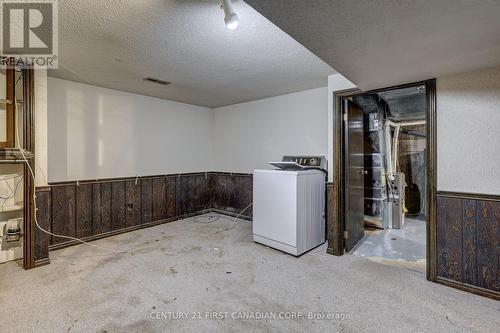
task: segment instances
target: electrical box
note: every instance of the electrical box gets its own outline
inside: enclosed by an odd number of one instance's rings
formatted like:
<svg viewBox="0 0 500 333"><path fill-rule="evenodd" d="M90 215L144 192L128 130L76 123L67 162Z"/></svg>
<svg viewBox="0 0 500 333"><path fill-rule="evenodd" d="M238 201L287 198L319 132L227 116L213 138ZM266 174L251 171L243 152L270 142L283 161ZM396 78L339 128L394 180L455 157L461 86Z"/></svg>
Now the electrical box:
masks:
<svg viewBox="0 0 500 333"><path fill-rule="evenodd" d="M22 165L12 165L4 164L0 166L0 263L17 260L23 258L23 238L24 218L23 203L24 197Z"/></svg>
<svg viewBox="0 0 500 333"><path fill-rule="evenodd" d="M14 218L6 221L0 222L0 263L11 261L23 258L23 218Z"/></svg>
<svg viewBox="0 0 500 333"><path fill-rule="evenodd" d="M396 172L398 173L393 173L390 182L390 191L391 195L390 198L392 205L392 223L391 227L395 229L399 229L403 226L404 222L405 214L405 189L406 185L404 173Z"/></svg>

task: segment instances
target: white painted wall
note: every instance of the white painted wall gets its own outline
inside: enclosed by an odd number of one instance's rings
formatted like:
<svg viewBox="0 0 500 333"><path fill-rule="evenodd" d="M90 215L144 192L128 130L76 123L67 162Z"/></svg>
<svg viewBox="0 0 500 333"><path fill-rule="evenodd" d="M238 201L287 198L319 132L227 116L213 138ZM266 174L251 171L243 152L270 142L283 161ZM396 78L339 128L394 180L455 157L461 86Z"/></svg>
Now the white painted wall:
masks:
<svg viewBox="0 0 500 333"><path fill-rule="evenodd" d="M43 127L48 129L48 182L74 180L205 171L252 172L256 168L268 168L270 160L280 160L283 155L294 154L328 155L328 88L321 88L210 110L210 109L106 89L48 77L48 90L44 93L48 101L48 128L42 123L37 127L37 137L43 134ZM37 151L44 151L43 140L37 140ZM43 100L44 90L42 85L38 92Z"/></svg>
<svg viewBox="0 0 500 333"><path fill-rule="evenodd" d="M48 78L48 174L49 182L118 177L194 172L211 170L213 111L207 108L112 90L53 78Z"/></svg>
<svg viewBox="0 0 500 333"><path fill-rule="evenodd" d="M500 68L496 68L440 78L437 81L437 119L438 171L438 190L492 194L500 194L500 140L500 73ZM333 92L357 88L339 73L329 77L328 108L329 124L333 124L333 111L334 107ZM329 150L328 155L333 156L333 127L329 125ZM333 168L331 158L329 164L329 171ZM331 172L328 181L333 181Z"/></svg>
<svg viewBox="0 0 500 333"><path fill-rule="evenodd" d="M328 155L328 89L325 87L230 106L214 109L214 149L215 153L214 170L220 171L250 173L256 168L270 168L267 162L281 160L282 155Z"/></svg>
<svg viewBox="0 0 500 333"><path fill-rule="evenodd" d="M437 83L437 132L438 174L438 190L490 194L500 195L500 68L496 68L446 77L438 78Z"/></svg>
<svg viewBox="0 0 500 333"><path fill-rule="evenodd" d="M289 154L315 154L328 156L330 171L333 146L333 92L356 88L353 84L339 74L329 76L328 88L321 88L214 109L210 109L90 86L52 78L47 79L44 70L35 73L36 97L36 145L37 185L43 185L47 172L49 181L57 181L204 171L252 172L256 168L268 168L268 162ZM500 68L496 68L437 79L438 149L438 190L493 194L500 194L500 133ZM329 181L333 181L331 172Z"/></svg>

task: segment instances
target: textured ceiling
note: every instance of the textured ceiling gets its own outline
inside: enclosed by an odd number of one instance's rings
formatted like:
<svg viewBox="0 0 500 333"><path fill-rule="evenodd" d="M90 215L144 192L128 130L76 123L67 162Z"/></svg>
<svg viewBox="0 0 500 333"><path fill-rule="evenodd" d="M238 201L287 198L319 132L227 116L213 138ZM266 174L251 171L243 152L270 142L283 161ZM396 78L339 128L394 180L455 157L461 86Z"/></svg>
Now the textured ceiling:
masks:
<svg viewBox="0 0 500 333"><path fill-rule="evenodd" d="M500 65L500 0L494 0L316 0L312 1L294 0L244 0L342 74L359 87L365 90L418 81L430 78Z"/></svg>
<svg viewBox="0 0 500 333"><path fill-rule="evenodd" d="M223 106L308 89L327 86L327 75L335 73L333 69L242 1L234 1L234 7L240 19L240 26L232 32L224 26L223 14L217 0L150 0L146 1L128 0L65 0L59 2L59 69L49 72L50 76L131 92L209 107ZM142 80L149 76L171 82L170 86L161 86Z"/></svg>

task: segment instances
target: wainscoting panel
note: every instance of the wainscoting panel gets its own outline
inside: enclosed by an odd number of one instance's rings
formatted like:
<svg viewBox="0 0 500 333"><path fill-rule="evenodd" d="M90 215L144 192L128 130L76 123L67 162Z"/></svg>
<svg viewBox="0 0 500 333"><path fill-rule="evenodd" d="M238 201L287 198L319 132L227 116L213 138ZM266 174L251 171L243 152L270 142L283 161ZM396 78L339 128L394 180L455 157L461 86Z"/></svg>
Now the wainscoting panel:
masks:
<svg viewBox="0 0 500 333"><path fill-rule="evenodd" d="M56 186L52 188L52 196L51 200L52 204L52 232L61 235L75 237L76 235L75 220L75 185L71 185L67 186ZM58 237L51 236L51 244L61 243L67 241L66 239Z"/></svg>
<svg viewBox="0 0 500 333"><path fill-rule="evenodd" d="M500 256L499 242L500 238L500 199L496 197L489 198L484 196L476 197L470 194L452 193L438 193L437 244L438 278L442 278L466 285L468 288L472 286L495 292L497 296L500 291L500 272L499 268Z"/></svg>
<svg viewBox="0 0 500 333"><path fill-rule="evenodd" d="M214 210L234 216L238 214L252 203L252 175L208 172L202 173L167 175L145 177L57 183L47 187L37 189L38 221L45 228L59 234L88 240L92 240L175 220ZM50 237L43 233L36 231L36 260L42 262L48 261L49 247L55 249L76 244L75 242L64 238ZM240 217L250 219L252 210L248 208Z"/></svg>
<svg viewBox="0 0 500 333"><path fill-rule="evenodd" d="M209 179L209 187L212 194L213 208L237 215L244 211L241 216L251 220L253 208L249 207L253 200L253 175L249 174L243 174L213 173Z"/></svg>
<svg viewBox="0 0 500 333"><path fill-rule="evenodd" d="M169 176L167 177L166 178L166 201L167 207L166 205L167 213L167 219L171 219L175 218L177 210L176 192L177 184L177 179L179 179L175 176Z"/></svg>
<svg viewBox="0 0 500 333"><path fill-rule="evenodd" d="M188 175L187 177L186 175L187 181L187 190L185 200L185 210L183 215L190 215L194 213L195 212L196 190L196 176L192 175Z"/></svg>
<svg viewBox="0 0 500 333"><path fill-rule="evenodd" d="M226 175L221 173L216 173L218 174L214 174L215 181L214 202L214 208L221 210L224 210L226 206L227 200L226 196L227 182L227 177Z"/></svg>
<svg viewBox="0 0 500 333"><path fill-rule="evenodd" d="M142 223L149 223L153 221L153 179L141 179L142 201Z"/></svg>
<svg viewBox="0 0 500 333"><path fill-rule="evenodd" d="M93 196L92 188L92 184L84 184L75 188L76 196L75 210L76 214L75 219L76 224L75 227L75 234L76 238L83 238L87 237L92 236L93 232L93 225L92 194Z"/></svg>
<svg viewBox="0 0 500 333"><path fill-rule="evenodd" d="M93 226L93 235L109 232L111 231L112 211L111 203L112 183L108 182L102 183L94 183L93 186Z"/></svg>
<svg viewBox="0 0 500 333"><path fill-rule="evenodd" d="M210 206L210 202L208 199L207 181L208 179L206 174L202 175L199 175L195 176L195 198L194 211L201 211L205 209Z"/></svg>
<svg viewBox="0 0 500 333"><path fill-rule="evenodd" d="M207 176L207 197L208 203L207 205L212 208L215 208L215 204L216 200L217 190L218 183L217 182L218 177L216 173L212 172L209 172Z"/></svg>
<svg viewBox="0 0 500 333"><path fill-rule="evenodd" d="M45 230L50 231L51 227L50 220L51 222L51 191L50 187L46 187L42 188L37 188L36 193L36 198L37 208L36 215L38 224ZM50 236L37 228L36 227L35 236L35 258L36 266L40 266L41 264L48 263L49 253L49 248Z"/></svg>
<svg viewBox="0 0 500 333"><path fill-rule="evenodd" d="M246 211L241 215L243 215L249 218L252 218L253 214L253 207L249 207L253 202L253 175L244 175L240 177L242 192L241 194L240 192L240 198L242 201L240 204L241 210L246 209Z"/></svg>
<svg viewBox="0 0 500 333"><path fill-rule="evenodd" d="M186 214L187 210L188 190L188 178L186 177L180 177L180 175L177 179L176 186L176 205L177 209L176 216L181 216L185 214Z"/></svg>
<svg viewBox="0 0 500 333"><path fill-rule="evenodd" d="M126 206L125 187L126 181L118 181L112 183L111 194L111 203L112 213L111 226L111 230L118 230L122 229L126 227L126 212L125 208Z"/></svg>
<svg viewBox="0 0 500 333"><path fill-rule="evenodd" d="M437 248L438 264L438 275L456 281L461 281L462 271L462 203L460 199L446 198L438 198L437 238L438 250Z"/></svg>
<svg viewBox="0 0 500 333"><path fill-rule="evenodd" d="M462 253L462 263L463 267L462 276L462 282L473 285L477 285L477 279L478 273L477 269L478 265L476 252L477 248L477 202L473 200L463 200L463 230Z"/></svg>
<svg viewBox="0 0 500 333"><path fill-rule="evenodd" d="M237 198L239 190L236 177L229 175L230 176L226 176L226 180L227 184L226 189L226 196L227 200L225 205L225 209L230 212L235 213L239 206L237 202Z"/></svg>
<svg viewBox="0 0 500 333"><path fill-rule="evenodd" d="M500 291L500 270L499 266L500 262L500 202L482 201L477 203L477 238L478 242L477 261L478 270L477 285L480 287Z"/></svg>
<svg viewBox="0 0 500 333"><path fill-rule="evenodd" d="M153 179L152 189L153 195L152 193L153 198L152 217L153 221L165 220L167 217L167 212L166 189L166 177L157 177Z"/></svg>
<svg viewBox="0 0 500 333"><path fill-rule="evenodd" d="M141 193L143 181L129 180L125 182L126 194L126 227L130 227L140 225L142 222L142 206Z"/></svg>

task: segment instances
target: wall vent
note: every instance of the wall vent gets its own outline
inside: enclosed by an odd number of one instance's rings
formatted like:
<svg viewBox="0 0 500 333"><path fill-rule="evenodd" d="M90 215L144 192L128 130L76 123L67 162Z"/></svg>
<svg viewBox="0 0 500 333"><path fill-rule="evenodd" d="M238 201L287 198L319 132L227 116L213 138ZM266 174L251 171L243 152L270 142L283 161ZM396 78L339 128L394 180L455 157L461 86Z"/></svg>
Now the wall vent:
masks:
<svg viewBox="0 0 500 333"><path fill-rule="evenodd" d="M166 81L151 77L147 77L143 79L146 81L147 81L158 84L166 86L171 84L171 82Z"/></svg>

